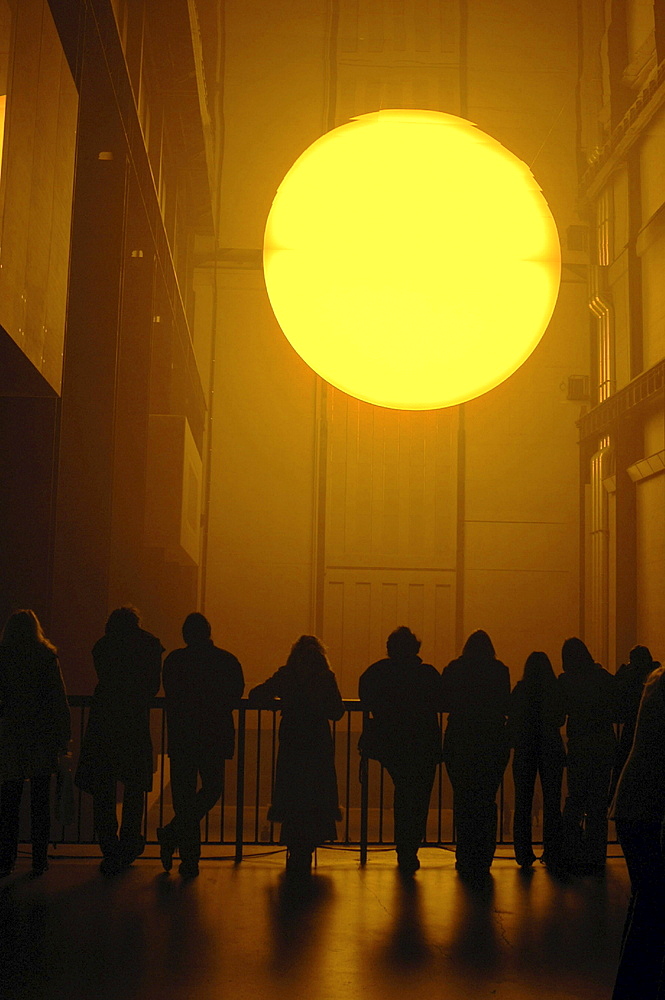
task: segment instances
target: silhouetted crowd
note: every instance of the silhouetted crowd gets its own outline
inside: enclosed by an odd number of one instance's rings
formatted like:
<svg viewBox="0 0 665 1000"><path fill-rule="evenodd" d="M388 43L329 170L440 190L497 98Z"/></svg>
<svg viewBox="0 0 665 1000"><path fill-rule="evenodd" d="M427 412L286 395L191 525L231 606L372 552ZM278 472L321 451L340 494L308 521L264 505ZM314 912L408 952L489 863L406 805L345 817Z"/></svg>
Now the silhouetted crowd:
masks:
<svg viewBox="0 0 665 1000"><path fill-rule="evenodd" d="M421 660L419 639L404 625L387 637L387 656L365 669L358 686L364 720L358 747L363 759L377 759L394 782L394 833L399 873L408 878L417 871L437 766L444 762L452 786L456 841L456 868L460 877L473 883L488 879L496 847L497 793L511 753L515 795L513 838L516 862L525 870L536 862L531 825L536 777L540 780L543 805L543 851L539 860L557 875L602 874L607 856L608 814L614 819L631 880L631 896L613 999L665 997L665 868L663 840L665 813L665 671L644 646L636 646L614 676L597 664L582 640L572 637L563 642L559 677L545 652L531 652L512 692L508 668L497 658L490 636L480 629L469 636L460 655L441 671ZM234 755L234 714L244 692L243 670L235 655L214 645L209 622L201 613L188 614L182 629L185 646L170 653L162 663L163 646L141 623L134 607L113 610L91 653L98 679L76 769L75 784L92 796L94 825L102 853L101 872L110 877L132 864L146 848L142 833L145 793L153 787L153 756L149 721L150 703L164 683L174 819L157 830L162 866L168 872L178 851L183 878L197 876L201 851L200 822L222 795L225 761ZM17 856L20 802L25 779L30 781L33 875L45 872L50 831L50 786L55 772L61 792L68 772L70 716L56 650L45 637L34 611L20 610L8 618L0 645L0 879L12 872ZM284 665L248 693L251 706L271 707L278 698L281 714L278 751L269 820L281 824L281 842L287 846L286 875L297 883L309 875L316 846L334 841L340 813L331 724L346 711L322 643L305 634L295 642ZM116 784L124 786L120 825L116 813ZM563 770L567 769L567 794L561 810ZM448 717L442 736L440 718Z"/></svg>

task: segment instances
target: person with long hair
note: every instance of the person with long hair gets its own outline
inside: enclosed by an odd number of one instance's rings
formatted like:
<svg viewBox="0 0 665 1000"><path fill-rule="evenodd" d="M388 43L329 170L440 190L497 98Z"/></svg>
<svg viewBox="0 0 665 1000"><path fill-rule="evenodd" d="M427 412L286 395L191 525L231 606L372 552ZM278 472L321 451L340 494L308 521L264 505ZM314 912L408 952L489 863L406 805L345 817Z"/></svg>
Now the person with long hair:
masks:
<svg viewBox="0 0 665 1000"><path fill-rule="evenodd" d="M561 791L565 754L560 728L565 720L555 674L548 655L540 650L529 654L525 663L522 679L518 681L511 695L508 717L508 731L511 744L514 748L512 765L515 795L513 834L515 859L522 868L530 868L536 859L532 841L532 808L536 777L540 778L543 802L543 852L540 860L551 867L556 867L560 853L562 831L561 808Z"/></svg>
<svg viewBox="0 0 665 1000"><path fill-rule="evenodd" d="M606 868L608 796L612 769L616 752L616 739L613 726L616 709L615 677L596 663L584 642L576 636L564 641L562 648L562 673L557 680L562 699L562 707L567 719L567 795L563 812L562 865L574 875L600 874Z"/></svg>
<svg viewBox="0 0 665 1000"><path fill-rule="evenodd" d="M497 814L496 797L509 756L506 722L510 692L510 678L508 668L497 658L490 636L483 630L477 630L467 639L461 656L446 666L442 673L442 710L449 715L443 742L443 757L452 785L456 835L456 868L462 878L483 879L488 876L496 848Z"/></svg>
<svg viewBox="0 0 665 1000"><path fill-rule="evenodd" d="M50 795L51 775L57 770L59 757L67 753L70 736L70 713L56 649L45 637L35 611L23 609L11 615L6 623L0 643L0 823L0 878L7 876L13 869L17 856L20 804L25 779L30 779L32 863L33 874L40 875L47 869L50 832Z"/></svg>
<svg viewBox="0 0 665 1000"><path fill-rule="evenodd" d="M103 856L100 869L104 875L113 875L127 867L144 852L145 840L141 832L145 793L151 790L153 781L152 748L149 720L150 704L160 687L162 646L158 639L140 626L139 614L134 607L120 607L109 614L103 636L95 643L92 653L98 681L94 694L75 779L77 786L93 795L93 812L95 828ZM119 834L116 813L116 783L124 785L122 819Z"/></svg>
<svg viewBox="0 0 665 1000"><path fill-rule="evenodd" d="M336 823L340 818L334 748L329 722L341 719L345 711L334 673L330 668L324 647L315 636L303 635L294 644L285 664L265 681L252 689L249 694L250 703L260 707L270 705L275 698L280 700L281 716L274 788L268 819L281 824L281 842L287 846L287 872L291 875L306 875L311 869L313 853L317 846L337 838Z"/></svg>
<svg viewBox="0 0 665 1000"><path fill-rule="evenodd" d="M372 731L375 747L360 744L361 751L379 760L388 771L394 784L394 832L399 871L410 877L419 867L418 850L425 836L429 804L437 766L441 761L441 730L438 716L441 676L434 666L423 662L419 654L421 642L407 626L400 626L388 636L386 647L388 656L369 666L359 678L359 694L364 711L372 713L362 737Z"/></svg>

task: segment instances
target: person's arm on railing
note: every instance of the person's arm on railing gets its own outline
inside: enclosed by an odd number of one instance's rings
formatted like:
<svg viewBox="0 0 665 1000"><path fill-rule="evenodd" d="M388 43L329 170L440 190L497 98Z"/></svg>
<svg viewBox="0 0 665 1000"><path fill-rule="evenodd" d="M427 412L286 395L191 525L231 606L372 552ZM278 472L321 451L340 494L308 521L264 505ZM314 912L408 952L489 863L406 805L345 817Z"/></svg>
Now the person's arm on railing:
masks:
<svg viewBox="0 0 665 1000"><path fill-rule="evenodd" d="M281 697L282 691L282 677L281 672L283 668L281 668L265 681L250 690L248 696L248 703L250 707L263 708L267 708L272 707L271 703L276 699Z"/></svg>

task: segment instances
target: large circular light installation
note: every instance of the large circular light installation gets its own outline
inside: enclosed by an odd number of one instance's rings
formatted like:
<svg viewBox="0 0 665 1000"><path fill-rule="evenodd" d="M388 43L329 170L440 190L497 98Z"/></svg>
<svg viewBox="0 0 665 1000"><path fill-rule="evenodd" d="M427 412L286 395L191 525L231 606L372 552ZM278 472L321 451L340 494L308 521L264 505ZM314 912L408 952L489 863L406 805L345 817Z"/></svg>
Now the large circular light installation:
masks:
<svg viewBox="0 0 665 1000"><path fill-rule="evenodd" d="M530 355L547 327L557 296L560 274L560 251L555 223L532 173L522 161L467 120L437 112L393 110L364 115L320 137L299 157L280 185L268 217L264 245L264 273L270 301L283 332L301 357L324 379L353 396L382 406L406 409L431 409L459 403L484 393L510 376Z"/></svg>

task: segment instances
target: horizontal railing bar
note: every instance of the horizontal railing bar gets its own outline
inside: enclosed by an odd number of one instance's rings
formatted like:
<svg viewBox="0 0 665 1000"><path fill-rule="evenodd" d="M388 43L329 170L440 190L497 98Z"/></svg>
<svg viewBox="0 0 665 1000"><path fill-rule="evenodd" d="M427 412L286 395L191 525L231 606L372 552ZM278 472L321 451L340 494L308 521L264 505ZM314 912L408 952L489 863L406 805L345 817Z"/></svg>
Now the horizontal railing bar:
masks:
<svg viewBox="0 0 665 1000"><path fill-rule="evenodd" d="M277 847L272 822L268 819L267 808L272 798L277 750L277 714L281 707L279 700L258 705L244 697L236 707L236 759L228 762L222 796L215 808L215 823L205 824L203 844L208 847L229 847L236 862L242 861L244 847ZM337 846L360 850L361 863L365 862L369 849L390 849L392 842L392 810L386 801L385 770L379 763L361 756L356 745L362 728L363 707L359 699L343 699L346 722L336 725L334 742L341 803L344 810ZM166 791L171 778L166 743L166 698L159 695L149 701L150 708L161 712L161 719L152 718L156 791L149 794L144 824L149 845L157 844L156 829L167 821L171 805ZM424 845L451 848L455 843L455 824L452 791L445 767L440 766L431 799L429 836ZM91 800L77 789L75 820L61 831L60 843L69 845L94 843ZM511 827L512 779L508 767L499 790L498 846L505 846L513 843L505 827ZM68 695L69 704L76 712L74 759L79 749L93 695ZM211 838L212 827L220 836Z"/></svg>
<svg viewBox="0 0 665 1000"><path fill-rule="evenodd" d="M254 702L247 698L243 698L238 702L238 707L258 711L276 711L280 710L280 703L277 698L271 702L266 702L262 701L260 707ZM94 695L69 695L67 696L70 707L90 707L93 702ZM348 711L362 711L361 704L359 699L343 699L344 708ZM149 708L164 708L166 701L165 696L157 696L149 701Z"/></svg>

